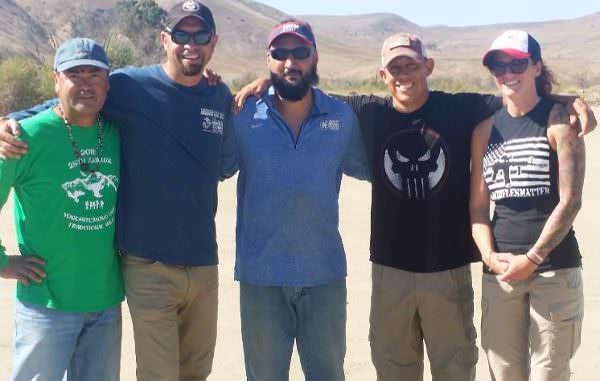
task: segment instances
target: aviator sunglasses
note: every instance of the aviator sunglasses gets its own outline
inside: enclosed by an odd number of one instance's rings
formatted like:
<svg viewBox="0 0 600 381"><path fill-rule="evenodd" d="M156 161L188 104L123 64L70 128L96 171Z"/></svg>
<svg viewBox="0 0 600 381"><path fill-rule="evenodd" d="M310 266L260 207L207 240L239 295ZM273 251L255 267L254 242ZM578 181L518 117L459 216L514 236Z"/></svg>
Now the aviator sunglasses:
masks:
<svg viewBox="0 0 600 381"><path fill-rule="evenodd" d="M167 31L170 35L172 40L175 44L182 45L188 44L191 40L195 45L205 45L209 43L211 39L213 34L212 30L205 30L194 32L188 32L181 30L173 30L167 29Z"/></svg>
<svg viewBox="0 0 600 381"><path fill-rule="evenodd" d="M270 54L272 58L278 61L282 61L287 59L291 56L295 59L299 60L303 60L307 58L311 55L311 48L307 46L297 47L292 49L280 48L275 48L270 50Z"/></svg>
<svg viewBox="0 0 600 381"><path fill-rule="evenodd" d="M495 60L491 61L487 66L491 73L495 76L501 76L507 73L508 69L514 74L520 74L526 71L528 67L529 63L528 57L523 59L514 59L509 62L502 62Z"/></svg>

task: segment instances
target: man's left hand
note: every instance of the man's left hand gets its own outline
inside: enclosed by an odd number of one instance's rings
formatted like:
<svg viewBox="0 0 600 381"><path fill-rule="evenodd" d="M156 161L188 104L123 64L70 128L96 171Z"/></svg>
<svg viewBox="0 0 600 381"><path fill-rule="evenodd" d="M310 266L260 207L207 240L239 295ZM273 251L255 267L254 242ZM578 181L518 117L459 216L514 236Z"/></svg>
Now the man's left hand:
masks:
<svg viewBox="0 0 600 381"><path fill-rule="evenodd" d="M570 122L571 126L577 128L581 125L581 130L578 137L582 137L587 134L591 132L595 129L597 125L597 121L595 117L594 113L591 107L580 97L575 97L573 101L566 104L569 115Z"/></svg>
<svg viewBox="0 0 600 381"><path fill-rule="evenodd" d="M207 68L205 68L203 72L203 76L207 81L210 86L215 86L222 82L222 79L220 75L211 69Z"/></svg>

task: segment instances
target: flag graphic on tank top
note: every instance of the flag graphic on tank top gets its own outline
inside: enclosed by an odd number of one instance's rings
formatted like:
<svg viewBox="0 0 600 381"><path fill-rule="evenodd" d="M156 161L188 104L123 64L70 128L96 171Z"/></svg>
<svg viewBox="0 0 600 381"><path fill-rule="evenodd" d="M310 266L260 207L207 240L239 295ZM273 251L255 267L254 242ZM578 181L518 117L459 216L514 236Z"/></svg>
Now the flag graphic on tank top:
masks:
<svg viewBox="0 0 600 381"><path fill-rule="evenodd" d="M528 198L549 195L551 190L550 165L550 148L547 137L530 137L507 140L503 142L489 145L485 154L483 163L485 180L489 190L491 199L495 201L508 198Z"/></svg>

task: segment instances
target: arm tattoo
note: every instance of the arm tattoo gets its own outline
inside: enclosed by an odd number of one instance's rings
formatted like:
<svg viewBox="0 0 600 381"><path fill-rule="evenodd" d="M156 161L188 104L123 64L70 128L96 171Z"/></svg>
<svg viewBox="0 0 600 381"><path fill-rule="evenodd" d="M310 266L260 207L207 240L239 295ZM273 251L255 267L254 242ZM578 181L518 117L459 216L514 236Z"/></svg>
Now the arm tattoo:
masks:
<svg viewBox="0 0 600 381"><path fill-rule="evenodd" d="M537 241L533 247L534 251L545 257L562 241L571 228L575 218L581 206L582 191L585 172L585 149L583 140L577 137L577 132L565 122L553 126L556 140L556 148L558 159L558 176L560 200L548 219ZM555 118L551 118L550 124L554 121L563 120L568 117L563 107L558 107Z"/></svg>

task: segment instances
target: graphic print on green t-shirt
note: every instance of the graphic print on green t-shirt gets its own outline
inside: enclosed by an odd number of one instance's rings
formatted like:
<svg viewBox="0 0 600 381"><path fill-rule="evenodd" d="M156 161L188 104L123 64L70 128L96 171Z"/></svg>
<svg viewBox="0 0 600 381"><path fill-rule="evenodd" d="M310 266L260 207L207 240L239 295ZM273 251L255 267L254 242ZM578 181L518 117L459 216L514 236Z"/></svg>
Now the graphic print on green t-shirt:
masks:
<svg viewBox="0 0 600 381"><path fill-rule="evenodd" d="M123 300L123 289L119 261L114 244L116 198L119 179L120 151L118 129L106 121L102 122L102 138L99 140L99 124L89 127L72 126L72 135L80 152L80 159L76 156L63 120L51 109L21 122L23 132L20 138L29 144L29 152L20 160L0 160L0 202L5 203L11 187L14 187L14 212L19 249L22 255L36 255L45 259L47 276L41 284L33 284L27 287L18 284L17 297L20 301L71 312L90 312L103 310L116 304ZM83 172L80 160L94 172Z"/></svg>

